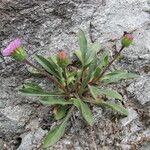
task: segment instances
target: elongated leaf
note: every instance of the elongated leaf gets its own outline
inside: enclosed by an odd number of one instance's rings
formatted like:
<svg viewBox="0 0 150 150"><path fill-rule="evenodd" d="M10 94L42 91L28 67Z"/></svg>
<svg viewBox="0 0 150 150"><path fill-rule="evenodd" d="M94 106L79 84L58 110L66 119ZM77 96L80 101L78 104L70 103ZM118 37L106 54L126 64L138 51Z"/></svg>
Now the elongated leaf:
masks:
<svg viewBox="0 0 150 150"><path fill-rule="evenodd" d="M74 82L76 78L74 77L78 74L77 73L76 71L72 72L68 75L68 84L73 83L73 80Z"/></svg>
<svg viewBox="0 0 150 150"><path fill-rule="evenodd" d="M122 97L117 91L108 89L101 89L93 86L89 86L90 91L92 95L96 100L98 95L102 95L102 94L107 96L113 98L121 100L124 99Z"/></svg>
<svg viewBox="0 0 150 150"><path fill-rule="evenodd" d="M61 96L61 94L60 94L57 92L58 93L54 92L47 92L42 89L38 84L34 83L25 83L23 86L23 88L19 90L22 94L30 96Z"/></svg>
<svg viewBox="0 0 150 150"><path fill-rule="evenodd" d="M36 83L32 82L28 82L28 83L23 84L23 89L27 89L28 88L39 91L43 91L43 89Z"/></svg>
<svg viewBox="0 0 150 150"><path fill-rule="evenodd" d="M74 54L75 54L81 63L83 64L82 54L80 50L76 50Z"/></svg>
<svg viewBox="0 0 150 150"><path fill-rule="evenodd" d="M139 77L139 75L133 73L129 73L126 71L116 70L118 71L115 71L104 76L101 80L106 83L109 84L110 83L114 83L124 79L128 79L135 78Z"/></svg>
<svg viewBox="0 0 150 150"><path fill-rule="evenodd" d="M30 88L26 88L18 90L22 93L22 94L30 96L42 96L40 97L45 96L43 97L48 96L54 96L52 97L57 96L61 96L61 94L51 93L37 90Z"/></svg>
<svg viewBox="0 0 150 150"><path fill-rule="evenodd" d="M93 60L97 58L95 56L100 49L100 44L97 42L90 44L88 48L88 50L86 56L86 64L84 65L87 65L93 61Z"/></svg>
<svg viewBox="0 0 150 150"><path fill-rule="evenodd" d="M71 115L71 111L75 108L72 107L69 111L67 115L61 124L57 127L51 130L46 137L44 141L43 146L45 148L47 148L53 145L57 142L58 142L60 138L64 135L65 129L67 125L67 122Z"/></svg>
<svg viewBox="0 0 150 150"><path fill-rule="evenodd" d="M79 99L73 99L74 103L75 106L81 111L84 118L88 123L88 124L92 126L93 124L93 118L92 113L88 105L88 104L85 103Z"/></svg>
<svg viewBox="0 0 150 150"><path fill-rule="evenodd" d="M92 77L93 75L94 69L95 71L96 63L97 63L96 56L95 57L95 58L90 64L87 75L83 81L82 86L84 89L88 84L88 83Z"/></svg>
<svg viewBox="0 0 150 150"><path fill-rule="evenodd" d="M69 119L65 119L62 123L62 124L55 128L50 131L46 137L44 141L43 146L45 148L47 148L53 145L57 142L58 142L60 138L64 135L65 129L67 125L67 120Z"/></svg>
<svg viewBox="0 0 150 150"><path fill-rule="evenodd" d="M128 113L127 108L126 110L123 106L109 102L105 101L101 101L103 102L99 104L102 105L112 109L113 110L121 114L121 115L128 116Z"/></svg>
<svg viewBox="0 0 150 150"><path fill-rule="evenodd" d="M67 101L63 99L58 98L51 96L53 97L48 97L44 98L41 100L40 101L42 104L47 105L57 105L55 104L64 105L74 104L70 101Z"/></svg>
<svg viewBox="0 0 150 150"><path fill-rule="evenodd" d="M37 71L37 69L30 67L26 69L28 70L28 72L34 76L37 77L43 77L43 74L41 72Z"/></svg>
<svg viewBox="0 0 150 150"><path fill-rule="evenodd" d="M94 72L93 77L94 79L98 77L103 69L103 68L107 66L109 62L108 60L108 56L105 52L105 54L103 54L99 61L97 65L97 67Z"/></svg>
<svg viewBox="0 0 150 150"><path fill-rule="evenodd" d="M58 78L61 79L60 75L57 69L57 66L52 60L51 58L51 62L49 57L49 62L47 59L40 55L36 55L36 57L35 58L38 63L48 72Z"/></svg>
<svg viewBox="0 0 150 150"><path fill-rule="evenodd" d="M81 30L79 30L78 34L79 40L79 44L82 58L83 64L85 63L85 59L87 51L87 42L84 32Z"/></svg>
<svg viewBox="0 0 150 150"><path fill-rule="evenodd" d="M102 69L104 67L109 63L108 58L108 54L106 53L104 53L101 57L98 63L98 67Z"/></svg>
<svg viewBox="0 0 150 150"><path fill-rule="evenodd" d="M57 111L58 112L54 113L54 116L55 120L59 120L65 117L67 113L67 107L65 106L60 106Z"/></svg>

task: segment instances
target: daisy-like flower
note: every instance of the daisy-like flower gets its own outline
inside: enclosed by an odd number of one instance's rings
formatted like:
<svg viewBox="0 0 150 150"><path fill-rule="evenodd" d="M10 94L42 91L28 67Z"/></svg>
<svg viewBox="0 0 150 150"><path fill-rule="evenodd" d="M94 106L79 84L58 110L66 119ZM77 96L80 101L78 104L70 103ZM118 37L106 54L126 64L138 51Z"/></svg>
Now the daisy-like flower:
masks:
<svg viewBox="0 0 150 150"><path fill-rule="evenodd" d="M10 43L2 52L2 55L5 56L10 56L15 52L17 48L21 47L22 44L20 39L18 38L16 39L11 42Z"/></svg>
<svg viewBox="0 0 150 150"><path fill-rule="evenodd" d="M21 61L25 60L26 56L26 52L24 50L21 46L22 46L22 43L20 39L18 38L10 42L10 44L3 50L1 51L3 52L1 52L3 56L11 56L15 59L19 61Z"/></svg>

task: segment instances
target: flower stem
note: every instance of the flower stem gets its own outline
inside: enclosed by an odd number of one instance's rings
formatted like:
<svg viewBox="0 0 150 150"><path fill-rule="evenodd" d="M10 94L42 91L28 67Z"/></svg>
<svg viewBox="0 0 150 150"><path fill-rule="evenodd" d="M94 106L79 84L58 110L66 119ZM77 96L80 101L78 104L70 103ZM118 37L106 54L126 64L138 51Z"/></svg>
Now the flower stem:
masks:
<svg viewBox="0 0 150 150"><path fill-rule="evenodd" d="M90 84L91 84L98 81L100 78L101 80L101 78L109 68L118 57L122 51L125 47L123 45L115 56L104 69L102 72L99 76L100 77L98 77L95 79L91 81L90 80Z"/></svg>

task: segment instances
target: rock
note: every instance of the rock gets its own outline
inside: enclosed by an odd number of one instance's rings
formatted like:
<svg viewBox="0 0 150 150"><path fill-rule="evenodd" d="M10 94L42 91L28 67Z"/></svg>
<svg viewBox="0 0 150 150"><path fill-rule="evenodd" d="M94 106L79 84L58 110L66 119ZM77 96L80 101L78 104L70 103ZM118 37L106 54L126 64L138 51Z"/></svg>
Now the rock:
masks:
<svg viewBox="0 0 150 150"><path fill-rule="evenodd" d="M94 36L94 39L98 39L101 41L106 41L110 39L111 38L118 37L122 36L122 32L125 31L129 31L142 27L144 24L149 22L149 15L147 12L141 11L145 8L149 8L149 6L146 1L147 0L138 1L140 0L133 0L129 1L123 0L112 0L114 1L109 0L108 1L104 1L106 2L105 6L99 4L99 6L93 15L92 23L93 29L92 27L92 32ZM148 37L143 37L146 38ZM140 8L139 6L140 4Z"/></svg>
<svg viewBox="0 0 150 150"><path fill-rule="evenodd" d="M128 113L128 116L120 120L120 121L123 127L124 126L125 126L131 123L133 120L137 119L138 115L136 111L131 108L129 108L128 111L129 115Z"/></svg>
<svg viewBox="0 0 150 150"><path fill-rule="evenodd" d="M0 129L3 134L4 132L5 137L2 138L6 138L10 139L15 135L13 134L17 134L20 133L23 129L25 125L29 119L31 112L31 107L29 106L24 105L23 107L19 106L16 106L12 107L14 106L5 107L5 109L0 109L1 116L0 117L1 120L0 125ZM12 135L9 135L10 134Z"/></svg>
<svg viewBox="0 0 150 150"><path fill-rule="evenodd" d="M27 130L29 130L33 131L39 127L39 119L35 119L31 120L31 121L26 127Z"/></svg>
<svg viewBox="0 0 150 150"><path fill-rule="evenodd" d="M43 130L40 128L39 128L34 131L32 131L24 135L22 135L22 142L18 149L16 150L32 150L38 148L39 145L40 147L41 141L43 137L47 132Z"/></svg>
<svg viewBox="0 0 150 150"><path fill-rule="evenodd" d="M23 40L23 44L26 50L29 55L29 59L33 60L33 54L42 54L47 56L51 55L55 55L58 50L67 50L71 57L73 51L79 48L76 34L79 28L81 28L85 31L89 42L91 37L92 41L97 41L105 45L112 45L105 50L113 50L112 46L116 43L118 48L120 45L120 40L118 40L122 35L124 31L133 31L135 39L135 44L128 49L125 50L123 54L125 58L120 65L120 69L125 68L129 70L137 72L141 74L147 74L150 57L149 52L150 47L149 42L149 2L146 0L80 0L29 0L31 1L23 0L1 0L0 5L0 49L6 48L7 43L18 36ZM21 144L19 150L34 149L40 143L42 138L46 131L43 131L40 127L42 123L39 124L38 120L33 120L38 117L42 119L46 113L50 121L45 120L45 128L47 129L53 122L48 113L50 110L49 108L41 107L33 105L33 99L31 98L25 97L18 93L19 86L27 79L32 79L24 64L19 63L8 57L4 61L0 60L0 113L0 131L3 136L3 140L7 143L9 148L13 145L9 142L15 136L22 135L23 139ZM122 125L113 122L115 118L114 114L106 109L98 108L95 107L93 111L95 123L93 128L95 135L95 142L98 147L108 149L121 149L122 145L132 148L128 142L131 136L129 136L131 131L127 127L131 125L133 128L131 135L133 140L136 141L136 137L140 135L139 130L145 131L146 125L141 126L142 122L131 107L130 113L134 112L129 118L122 122ZM93 149L91 133L83 120L77 112L79 118L76 123L72 123L72 127L66 131L65 135L55 146L50 148L52 150L60 150L77 149L75 150L89 149ZM149 101L149 76L147 75L140 78L129 86L128 91L132 93L138 99L139 103L146 105ZM32 130L27 134L22 134L26 132L26 130ZM118 39L114 42L110 42L111 39ZM138 125L133 126L134 120ZM141 70L146 66L146 71ZM123 144L120 142L126 139ZM34 98L34 102L36 102L37 98ZM50 82L46 83L51 86Z"/></svg>
<svg viewBox="0 0 150 150"><path fill-rule="evenodd" d="M149 103L150 101L150 77L149 75L147 76L143 76L139 78L128 87L127 90L129 93L133 94L138 101L141 105L145 105Z"/></svg>
<svg viewBox="0 0 150 150"><path fill-rule="evenodd" d="M17 106L13 107L9 106L9 107L4 108L6 109L1 110L1 113L9 119L16 122L23 122L28 120L29 118L30 113L31 115L31 107L23 107Z"/></svg>

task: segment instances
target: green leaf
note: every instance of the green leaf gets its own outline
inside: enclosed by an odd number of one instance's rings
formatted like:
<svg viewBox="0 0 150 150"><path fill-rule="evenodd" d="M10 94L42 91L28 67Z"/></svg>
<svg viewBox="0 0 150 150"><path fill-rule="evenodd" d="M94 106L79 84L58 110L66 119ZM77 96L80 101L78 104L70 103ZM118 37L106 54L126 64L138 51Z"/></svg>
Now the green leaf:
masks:
<svg viewBox="0 0 150 150"><path fill-rule="evenodd" d="M94 43L90 44L90 47L89 45L88 50L86 56L86 65L87 65L93 61L95 59L96 59L97 56L94 56L98 54L97 53L100 49L100 44L97 42Z"/></svg>
<svg viewBox="0 0 150 150"><path fill-rule="evenodd" d="M38 63L48 72L58 78L61 79L59 71L57 70L58 68L56 64L52 61L53 60L49 58L49 60L40 55L36 55L36 57L35 58Z"/></svg>
<svg viewBox="0 0 150 150"><path fill-rule="evenodd" d="M53 145L58 142L60 138L64 135L65 129L67 125L67 122L71 115L71 110L72 112L73 108L71 108L68 113L67 115L61 124L57 127L51 130L48 134L44 140L43 147L43 148L47 148Z"/></svg>
<svg viewBox="0 0 150 150"><path fill-rule="evenodd" d="M21 89L19 90L22 94L30 96L45 96L43 97L48 96L62 96L60 94L52 93L41 91L30 88L24 88L26 89Z"/></svg>
<svg viewBox="0 0 150 150"><path fill-rule="evenodd" d="M44 99L40 100L41 103L45 105L50 105L48 106L53 105L57 105L55 104L64 105L74 104L70 101L67 101L63 99L54 97L49 97L45 98L42 98Z"/></svg>
<svg viewBox="0 0 150 150"><path fill-rule="evenodd" d="M55 128L50 131L44 140L43 147L46 148L47 148L53 145L57 142L58 142L60 138L64 135L65 129L67 125L67 120L69 119L65 119L62 123L62 124Z"/></svg>
<svg viewBox="0 0 150 150"><path fill-rule="evenodd" d="M49 93L51 92L45 92L38 84L34 83L27 83L25 84L24 84L22 89L19 90L21 93L29 96L59 96L62 95L54 92Z"/></svg>
<svg viewBox="0 0 150 150"><path fill-rule="evenodd" d="M107 53L104 53L101 57L98 63L98 67L102 69L102 68L107 66L109 62L108 59L109 58Z"/></svg>
<svg viewBox="0 0 150 150"><path fill-rule="evenodd" d="M73 101L75 106L81 111L82 115L86 121L87 121L90 126L94 125L93 124L93 120L94 122L93 118L92 113L88 105L88 104L85 103L79 99L72 98L74 99L72 99Z"/></svg>
<svg viewBox="0 0 150 150"><path fill-rule="evenodd" d="M78 74L77 73L76 71L69 73L68 78L68 84L73 83L73 80L74 82L76 78L74 77Z"/></svg>
<svg viewBox="0 0 150 150"><path fill-rule="evenodd" d="M37 69L30 67L31 68L27 68L28 72L34 76L39 77L43 77L43 74L41 72L37 71Z"/></svg>
<svg viewBox="0 0 150 150"><path fill-rule="evenodd" d="M82 58L83 62L83 67L85 62L87 50L87 42L84 32L81 30L79 30L78 34L79 40L79 44Z"/></svg>
<svg viewBox="0 0 150 150"><path fill-rule="evenodd" d="M108 59L108 54L104 53L100 59L97 65L97 67L94 72L93 75L93 77L94 79L98 77L103 69L103 68L107 66L109 62Z"/></svg>
<svg viewBox="0 0 150 150"><path fill-rule="evenodd" d="M97 100L97 97L99 93L98 91L99 89L93 86L88 85L90 92L95 100L96 98Z"/></svg>
<svg viewBox="0 0 150 150"><path fill-rule="evenodd" d="M112 98L118 99L122 101L124 99L122 97L117 91L108 89L101 89L93 86L89 86L90 91L92 95L96 100L98 95L102 95L102 94Z"/></svg>
<svg viewBox="0 0 150 150"><path fill-rule="evenodd" d="M29 88L34 90L43 91L43 89L36 83L32 82L28 82L24 84L23 85L23 89L25 89Z"/></svg>
<svg viewBox="0 0 150 150"><path fill-rule="evenodd" d="M87 75L86 75L85 79L84 79L82 84L82 88L85 88L88 84L88 83L92 77L93 75L93 73L95 69L97 61L95 58L90 64ZM96 59L96 56L95 57Z"/></svg>
<svg viewBox="0 0 150 150"><path fill-rule="evenodd" d="M75 54L81 63L83 64L83 62L82 55L80 50L76 50L74 54Z"/></svg>
<svg viewBox="0 0 150 150"><path fill-rule="evenodd" d="M139 77L139 75L133 73L129 73L126 71L117 70L111 73L107 74L104 76L103 77L101 80L107 84L112 83L113 83L117 82L121 80L135 78Z"/></svg>
<svg viewBox="0 0 150 150"><path fill-rule="evenodd" d="M127 108L126 110L123 106L109 102L103 101L99 104L105 106L112 109L113 110L121 114L121 115L128 116L128 113Z"/></svg>
<svg viewBox="0 0 150 150"><path fill-rule="evenodd" d="M66 106L60 106L57 111L58 112L54 113L54 116L55 120L59 120L65 117L66 115L67 110Z"/></svg>

